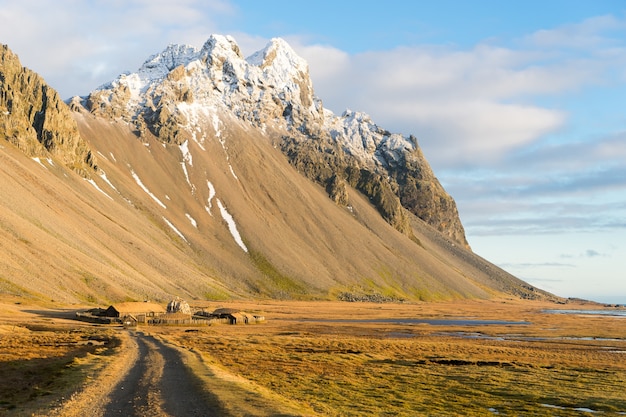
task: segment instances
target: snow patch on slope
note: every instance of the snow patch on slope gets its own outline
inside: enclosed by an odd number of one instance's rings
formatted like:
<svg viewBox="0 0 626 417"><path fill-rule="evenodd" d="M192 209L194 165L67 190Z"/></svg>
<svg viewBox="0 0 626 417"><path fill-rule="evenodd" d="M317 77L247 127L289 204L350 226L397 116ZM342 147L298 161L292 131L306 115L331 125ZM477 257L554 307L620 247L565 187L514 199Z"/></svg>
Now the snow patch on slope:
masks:
<svg viewBox="0 0 626 417"><path fill-rule="evenodd" d="M32 159L43 167L47 169L49 168L45 165L43 163L40 157L33 157ZM50 158L45 158L45 160L50 166L54 166L54 161Z"/></svg>
<svg viewBox="0 0 626 417"><path fill-rule="evenodd" d="M216 199L222 217L227 224L230 232L234 239L237 244L238 244L247 254L248 250L241 237L234 219L227 210L226 208L219 199Z"/></svg>
<svg viewBox="0 0 626 417"><path fill-rule="evenodd" d="M193 166L193 158L191 153L190 152L189 147L189 143L190 142L186 141L179 146L183 157L183 161L189 164L189 166Z"/></svg>
<svg viewBox="0 0 626 417"><path fill-rule="evenodd" d="M197 229L197 221L188 213L185 214L185 215L193 226Z"/></svg>
<svg viewBox="0 0 626 417"><path fill-rule="evenodd" d="M182 233L167 219L168 218L163 217L162 218L169 227L180 237L187 243L189 243L188 241Z"/></svg>
<svg viewBox="0 0 626 417"><path fill-rule="evenodd" d="M190 132L192 137L192 140L197 143L200 148L204 151L205 149L204 145L206 140L206 135L201 128L202 124L202 120L200 116L208 117L208 111L206 103L196 102L189 103L185 102L181 102L176 105L179 110L185 117L187 119L186 130ZM198 137L198 133L202 133L202 137Z"/></svg>
<svg viewBox="0 0 626 417"><path fill-rule="evenodd" d="M178 146L181 151L183 159L181 163L182 168L187 182L192 190L192 194L195 194L195 187L190 180L189 173L187 167L187 163L190 167L193 166L193 158L191 153L189 149L189 142L188 140Z"/></svg>
<svg viewBox="0 0 626 417"><path fill-rule="evenodd" d="M158 204L163 208L166 209L166 205L162 202L152 193L150 191L143 183L136 173L131 168L131 174L133 178L134 178L136 182L142 189L145 192Z"/></svg>
<svg viewBox="0 0 626 417"><path fill-rule="evenodd" d="M213 113L211 120L215 132L215 136L219 139L221 135L220 122L218 115L215 113Z"/></svg>
<svg viewBox="0 0 626 417"><path fill-rule="evenodd" d="M209 196L207 200L208 204L206 207L207 212L212 216L213 216L212 211L211 213L212 205L212 201L216 194L215 188L211 182L207 180L207 184L209 189Z"/></svg>
<svg viewBox="0 0 626 417"><path fill-rule="evenodd" d="M33 157L32 159L36 162L42 166L42 167L47 169L47 167L42 163L40 158L38 157Z"/></svg>
<svg viewBox="0 0 626 417"><path fill-rule="evenodd" d="M229 168L232 175L236 180L239 180L238 176L235 173L233 168L231 164L229 162Z"/></svg>
<svg viewBox="0 0 626 417"><path fill-rule="evenodd" d="M218 137L219 143L220 143L225 154L226 160L228 163L229 169L233 177L238 181L239 179L235 173L235 172L230 161L230 157L228 153L228 149L226 145L226 141L223 137Z"/></svg>
<svg viewBox="0 0 626 417"><path fill-rule="evenodd" d="M112 200L114 199L103 190L99 187L97 183L92 179L84 179L100 192L110 199Z"/></svg>
<svg viewBox="0 0 626 417"><path fill-rule="evenodd" d="M101 170L99 176L114 190L119 193L119 192L115 186L111 183L106 174L104 170Z"/></svg>
<svg viewBox="0 0 626 417"><path fill-rule="evenodd" d="M186 181L188 184L192 189L193 191L193 185L190 180L186 164L183 160L183 162L181 162L181 166L186 179Z"/></svg>

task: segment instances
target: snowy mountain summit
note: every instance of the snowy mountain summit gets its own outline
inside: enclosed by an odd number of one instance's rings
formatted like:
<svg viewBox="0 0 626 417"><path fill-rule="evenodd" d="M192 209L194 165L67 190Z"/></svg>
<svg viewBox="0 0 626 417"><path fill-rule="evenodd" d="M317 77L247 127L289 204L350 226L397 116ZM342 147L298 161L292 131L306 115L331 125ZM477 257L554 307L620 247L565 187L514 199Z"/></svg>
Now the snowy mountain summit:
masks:
<svg viewBox="0 0 626 417"><path fill-rule="evenodd" d="M170 45L162 52L152 56L134 73L122 75L91 93L86 103L92 112L126 119L141 126L144 120L156 135L167 141L183 142L185 137L166 138L157 133L165 121L185 126L202 115L208 116L221 115L227 110L238 118L260 126L270 123L279 124L286 128L301 128L303 124L314 120L320 122L324 118L321 104L314 96L306 62L296 54L283 39L274 39L262 50L257 52L246 60L242 55L234 39L230 36L212 35L200 50L186 45Z"/></svg>
<svg viewBox="0 0 626 417"><path fill-rule="evenodd" d="M340 118L322 107L322 101L315 96L306 61L297 55L285 40L278 38L272 39L265 48L245 59L232 36L212 35L200 50L188 45L170 45L163 51L150 57L135 73L125 74L91 93L87 100L91 112L124 118L139 125L146 120L151 128L158 121L163 122L163 108L179 124L183 125L197 119L199 114L212 114L227 109L239 118L261 127L269 125L319 134L319 130L326 130L336 141L341 142L347 152L363 159L373 158L378 150L377 160L384 164L387 151L417 149L416 140L384 132L371 122L369 116L347 110ZM177 137L176 142L185 141L183 137ZM389 154L393 161L397 156Z"/></svg>
<svg viewBox="0 0 626 417"><path fill-rule="evenodd" d="M200 49L185 45L171 45L161 52L150 57L136 72L122 75L92 92L84 102L84 106L95 115L124 120L132 124L140 137L149 132L165 143L180 145L192 139L201 146L212 137L220 137L220 126L237 123L260 129L283 151L301 172L325 186L336 202L348 206L345 188L349 184L368 196L387 220L399 230L408 230L408 221L402 210L407 209L463 245L467 244L454 202L437 181L422 154L415 137L392 133L376 125L367 114L348 110L339 116L324 108L320 99L315 96L306 61L297 55L287 42L279 38L272 39L263 49L244 59L235 40L230 36L212 35Z"/></svg>

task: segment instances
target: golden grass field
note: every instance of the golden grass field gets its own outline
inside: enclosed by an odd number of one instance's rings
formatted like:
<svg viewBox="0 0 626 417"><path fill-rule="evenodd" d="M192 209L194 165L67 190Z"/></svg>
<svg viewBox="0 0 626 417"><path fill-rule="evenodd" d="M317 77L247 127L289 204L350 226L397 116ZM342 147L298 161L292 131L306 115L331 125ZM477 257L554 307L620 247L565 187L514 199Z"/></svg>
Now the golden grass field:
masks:
<svg viewBox="0 0 626 417"><path fill-rule="evenodd" d="M27 313L14 306L6 308L6 304L0 304L0 368L0 415L29 415L36 410L59 404L70 398L73 393L90 383L93 378L101 373L115 359L112 354L119 343L115 329L85 326L78 322L55 318L56 311L36 308L37 313ZM31 307L25 307L29 312Z"/></svg>
<svg viewBox="0 0 626 417"><path fill-rule="evenodd" d="M607 415L624 415L626 411L626 317L603 317L544 313L547 308L598 308L592 305L574 306L509 300L432 303L379 304L330 302L237 302L205 303L206 308L233 307L264 314L268 320L264 324L234 326L224 325L186 328L145 326L139 329L201 356L204 363L241 384L252 385L301 410L303 415L348 416L442 416L523 415L542 416ZM53 401L96 375L115 355L115 328L90 326L47 318L49 326L31 326L21 320L36 320L34 315L13 315L13 330L0 333L0 373L4 376L11 369L11 379L0 378L0 414L18 415L15 410L28 409L29 402ZM367 321L391 318L502 320L528 324L465 325L399 324ZM86 340L95 335L110 341L108 347L66 343ZM337 319L364 320L338 322Z"/></svg>

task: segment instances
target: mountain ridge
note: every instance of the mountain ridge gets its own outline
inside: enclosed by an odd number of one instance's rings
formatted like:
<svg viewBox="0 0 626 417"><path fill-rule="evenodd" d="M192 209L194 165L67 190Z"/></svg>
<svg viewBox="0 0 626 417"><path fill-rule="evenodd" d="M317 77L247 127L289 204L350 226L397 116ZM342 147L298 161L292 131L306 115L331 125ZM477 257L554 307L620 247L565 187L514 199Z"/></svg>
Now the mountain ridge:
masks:
<svg viewBox="0 0 626 417"><path fill-rule="evenodd" d="M245 64L232 38L212 36L201 50L173 46L147 60L157 82L140 84L139 74L126 74L86 96L69 100L70 117L96 164L87 177L66 165L55 163L60 157L47 151L44 160L34 160L5 135L5 145L0 146L2 195L0 210L0 248L0 289L11 294L83 303L144 299L165 300L174 295L186 298L221 299L233 298L408 300L508 297L558 299L533 287L473 254L445 218L460 222L455 208L431 222L420 218L400 203L417 193L423 207L431 199L442 205L437 182L414 137L392 134L376 126L363 113L349 112L337 117L323 108L303 68L279 73L286 90L271 88L272 64L280 63L283 41L274 40L251 61L268 64L263 69ZM204 49L221 52L180 66L179 55L197 57ZM351 152L350 147L367 150L365 163ZM336 130L324 130L326 118L334 120ZM253 74L254 78L240 79L236 74ZM353 138L355 146L341 138Z"/></svg>
<svg viewBox="0 0 626 417"><path fill-rule="evenodd" d="M0 135L18 147L29 156L42 157L52 154L62 160L64 164L86 177L97 168L95 159L86 145L80 137L75 122L71 119L69 110L60 99L57 92L48 86L40 76L32 71L22 67L18 57L5 45L0 45L0 65L2 69L2 77L0 85L0 112L3 116L0 120Z"/></svg>
<svg viewBox="0 0 626 417"><path fill-rule="evenodd" d="M92 92L84 102L85 107L94 114L112 118L121 118L135 124L139 133L149 130L164 141L178 144L193 138L194 125L209 108L215 115L223 106L241 120L251 123L258 128L282 131L281 138L275 141L297 166L310 173L309 177L328 189L331 194L337 195L343 182L348 182L372 199L385 219L400 231L411 233L403 207L469 248L454 200L443 189L423 155L414 136L405 137L380 128L365 113L348 110L338 117L323 107L321 99L315 96L307 65L284 40L276 38L271 40L265 48L244 59L234 39L228 36L212 35L200 50L188 46L170 45L164 51L149 57L136 73L126 74ZM315 160L320 152L338 156L331 161L327 159L322 167ZM311 138L319 143L310 156ZM331 173L325 173L332 161Z"/></svg>

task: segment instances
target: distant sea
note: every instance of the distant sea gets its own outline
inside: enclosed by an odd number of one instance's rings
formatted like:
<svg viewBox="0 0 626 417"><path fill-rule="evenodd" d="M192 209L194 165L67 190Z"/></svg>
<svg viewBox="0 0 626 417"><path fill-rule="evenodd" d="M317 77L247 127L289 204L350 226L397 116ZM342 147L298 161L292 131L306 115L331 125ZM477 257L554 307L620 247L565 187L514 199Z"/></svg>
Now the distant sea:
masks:
<svg viewBox="0 0 626 417"><path fill-rule="evenodd" d="M621 317L626 317L626 310L620 309L602 309L598 310L592 309L565 309L543 310L548 313L559 314L567 314L590 315L602 316Z"/></svg>
<svg viewBox="0 0 626 417"><path fill-rule="evenodd" d="M605 296L601 297L596 297L590 298L588 299L599 303L607 304L616 305L626 306L626 296Z"/></svg>

